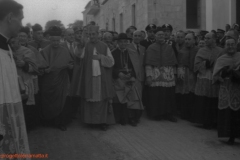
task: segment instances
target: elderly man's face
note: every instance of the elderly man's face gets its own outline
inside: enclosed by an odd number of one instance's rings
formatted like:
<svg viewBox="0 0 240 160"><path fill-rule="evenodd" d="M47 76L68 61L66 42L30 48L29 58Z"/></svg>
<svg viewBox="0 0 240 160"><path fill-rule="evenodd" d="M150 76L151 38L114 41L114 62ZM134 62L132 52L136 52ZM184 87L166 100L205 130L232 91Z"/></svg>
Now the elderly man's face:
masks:
<svg viewBox="0 0 240 160"><path fill-rule="evenodd" d="M159 31L155 34L156 40L158 43L163 43L165 40L165 33L163 31Z"/></svg>
<svg viewBox="0 0 240 160"><path fill-rule="evenodd" d="M185 33L179 32L178 34L177 32L176 41L177 43L181 45L185 42Z"/></svg>
<svg viewBox="0 0 240 160"><path fill-rule="evenodd" d="M113 41L113 35L111 33L107 32L106 32L103 37L103 38L105 42L109 42L109 43Z"/></svg>
<svg viewBox="0 0 240 160"><path fill-rule="evenodd" d="M117 41L118 43L119 48L122 49L126 49L126 48L128 44L128 40L122 39Z"/></svg>
<svg viewBox="0 0 240 160"><path fill-rule="evenodd" d="M81 40L83 32L82 31L78 31L74 33L76 41L77 40Z"/></svg>
<svg viewBox="0 0 240 160"><path fill-rule="evenodd" d="M142 39L142 33L139 31L135 32L134 31L133 38L133 42L137 44L139 44Z"/></svg>
<svg viewBox="0 0 240 160"><path fill-rule="evenodd" d="M205 47L205 45L206 45L204 40L200 40L198 44L198 47L201 48Z"/></svg>
<svg viewBox="0 0 240 160"><path fill-rule="evenodd" d="M155 35L153 30L148 30L150 31L147 31L148 38L150 39L154 39L155 37Z"/></svg>
<svg viewBox="0 0 240 160"><path fill-rule="evenodd" d="M50 39L54 48L56 48L60 46L60 41L61 37L59 36L51 36Z"/></svg>
<svg viewBox="0 0 240 160"><path fill-rule="evenodd" d="M98 33L99 32L93 31L89 31L88 34L88 36L90 40L90 42L95 43L93 42L97 42L99 37L97 36L99 36Z"/></svg>
<svg viewBox="0 0 240 160"><path fill-rule="evenodd" d="M70 43L72 43L74 41L75 37L74 32L67 32L65 36L65 39Z"/></svg>
<svg viewBox="0 0 240 160"><path fill-rule="evenodd" d="M187 34L185 38L185 43L186 47L190 47L194 46L195 42L193 34Z"/></svg>
<svg viewBox="0 0 240 160"><path fill-rule="evenodd" d="M212 46L214 43L213 35L212 34L214 33L207 33L205 36L205 42L206 46Z"/></svg>
<svg viewBox="0 0 240 160"><path fill-rule="evenodd" d="M225 47L227 54L232 55L235 53L236 53L236 47L237 49L236 43L234 39L228 39L227 41L226 39Z"/></svg>
<svg viewBox="0 0 240 160"><path fill-rule="evenodd" d="M42 41L43 37L43 31L35 31L34 33L33 31L33 36L35 40L40 41Z"/></svg>
<svg viewBox="0 0 240 160"><path fill-rule="evenodd" d="M172 34L172 31L170 30L166 30L165 33L165 39L168 40L169 40Z"/></svg>
<svg viewBox="0 0 240 160"><path fill-rule="evenodd" d="M23 13L23 11L21 10L19 10L19 14L15 14L11 13L9 15L9 20L8 18L9 24L8 22L8 27L11 32L11 36L14 37L16 37L18 35L20 28L21 30L22 24L22 19L24 18Z"/></svg>
<svg viewBox="0 0 240 160"><path fill-rule="evenodd" d="M19 43L23 45L27 43L28 41L28 35L24 32L20 32L18 35Z"/></svg>
<svg viewBox="0 0 240 160"><path fill-rule="evenodd" d="M128 31L127 35L129 38L133 38L133 32L136 30L132 28L131 28L129 32Z"/></svg>
<svg viewBox="0 0 240 160"><path fill-rule="evenodd" d="M15 52L20 46L19 41L19 40L16 36L15 38L11 38L10 43L10 45Z"/></svg>

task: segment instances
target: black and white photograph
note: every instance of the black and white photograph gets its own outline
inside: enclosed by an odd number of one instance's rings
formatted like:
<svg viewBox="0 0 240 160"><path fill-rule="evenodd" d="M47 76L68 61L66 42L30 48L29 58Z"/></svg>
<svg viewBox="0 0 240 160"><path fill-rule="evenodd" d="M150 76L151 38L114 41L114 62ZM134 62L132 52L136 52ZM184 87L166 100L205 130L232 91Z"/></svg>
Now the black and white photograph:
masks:
<svg viewBox="0 0 240 160"><path fill-rule="evenodd" d="M240 160L240 0L0 0L0 160L153 160Z"/></svg>

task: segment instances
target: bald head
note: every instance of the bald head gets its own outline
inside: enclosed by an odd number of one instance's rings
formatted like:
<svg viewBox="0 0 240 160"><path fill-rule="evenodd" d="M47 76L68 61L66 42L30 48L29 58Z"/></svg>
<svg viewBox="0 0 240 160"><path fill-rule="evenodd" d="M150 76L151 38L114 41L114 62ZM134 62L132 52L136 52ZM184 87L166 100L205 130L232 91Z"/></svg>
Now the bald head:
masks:
<svg viewBox="0 0 240 160"><path fill-rule="evenodd" d="M109 32L107 32L103 34L103 40L106 42L112 42L113 38L113 35Z"/></svg>
<svg viewBox="0 0 240 160"><path fill-rule="evenodd" d="M211 47L216 44L216 38L217 38L215 33L207 33L205 36L205 40L206 46Z"/></svg>
<svg viewBox="0 0 240 160"><path fill-rule="evenodd" d="M142 39L142 35L141 31L137 31L139 30L133 32L133 42L137 44L139 44Z"/></svg>
<svg viewBox="0 0 240 160"><path fill-rule="evenodd" d="M185 37L185 43L186 47L193 47L195 44L195 38L193 34L192 33L188 33Z"/></svg>
<svg viewBox="0 0 240 160"><path fill-rule="evenodd" d="M184 42L185 36L185 32L184 32L181 30L177 32L176 38L176 42L180 45L184 44L185 40Z"/></svg>
<svg viewBox="0 0 240 160"><path fill-rule="evenodd" d="M65 39L68 41L66 42L72 43L75 39L74 30L70 28L68 28L67 30L66 28L65 35Z"/></svg>
<svg viewBox="0 0 240 160"><path fill-rule="evenodd" d="M109 32L107 32L103 34L103 38L106 37L111 36L113 35Z"/></svg>

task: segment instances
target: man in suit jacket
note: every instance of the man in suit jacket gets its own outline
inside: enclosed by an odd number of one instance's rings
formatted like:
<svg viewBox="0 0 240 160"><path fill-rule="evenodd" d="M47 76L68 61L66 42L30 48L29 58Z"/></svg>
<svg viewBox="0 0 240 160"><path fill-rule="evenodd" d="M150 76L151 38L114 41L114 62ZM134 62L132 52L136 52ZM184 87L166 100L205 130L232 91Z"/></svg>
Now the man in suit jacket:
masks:
<svg viewBox="0 0 240 160"><path fill-rule="evenodd" d="M74 30L69 28L69 29L66 30L65 37L66 41L62 44L63 46L64 47L68 49L68 54L70 54L70 56L74 62L75 57L75 53L76 43L73 41L75 41L75 37ZM72 68L69 71L70 83L72 79L73 70L72 72L73 66L72 64Z"/></svg>
<svg viewBox="0 0 240 160"><path fill-rule="evenodd" d="M141 31L135 31L133 34L133 42L128 45L127 49L129 53L130 58L131 58L134 69L136 73L136 79L135 83L137 95L137 97L135 101L132 101L128 102L128 106L130 115L130 122L132 125L136 125L139 121L140 118L142 114L142 110L144 109L142 102L142 84L144 80L144 70L143 63L145 51L145 47L141 46L140 43L142 34Z"/></svg>

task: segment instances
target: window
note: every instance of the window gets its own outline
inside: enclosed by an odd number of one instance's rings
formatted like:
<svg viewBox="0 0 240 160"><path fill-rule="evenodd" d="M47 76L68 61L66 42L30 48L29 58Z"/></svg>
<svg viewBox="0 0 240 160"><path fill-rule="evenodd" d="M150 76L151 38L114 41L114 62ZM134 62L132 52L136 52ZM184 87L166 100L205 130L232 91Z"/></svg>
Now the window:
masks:
<svg viewBox="0 0 240 160"><path fill-rule="evenodd" d="M112 31L115 31L115 18L112 18Z"/></svg>
<svg viewBox="0 0 240 160"><path fill-rule="evenodd" d="M119 22L120 26L120 31L122 34L123 30L123 12L122 14L121 12L120 16L119 20L120 18L120 24Z"/></svg>
<svg viewBox="0 0 240 160"><path fill-rule="evenodd" d="M240 1L238 0L236 0L236 23L239 24L240 24L240 8L239 10L240 5Z"/></svg>
<svg viewBox="0 0 240 160"><path fill-rule="evenodd" d="M135 26L136 26L136 7L134 3L132 6L132 25Z"/></svg>
<svg viewBox="0 0 240 160"><path fill-rule="evenodd" d="M199 6L199 0L187 0L186 3L186 19L187 25L186 23L187 28L192 28L192 29L197 28L199 27L198 23L199 24L198 18L199 18L198 14L199 14L198 10Z"/></svg>
<svg viewBox="0 0 240 160"><path fill-rule="evenodd" d="M99 6L100 4L99 5L99 0L93 0L92 3L92 5L96 5Z"/></svg>

